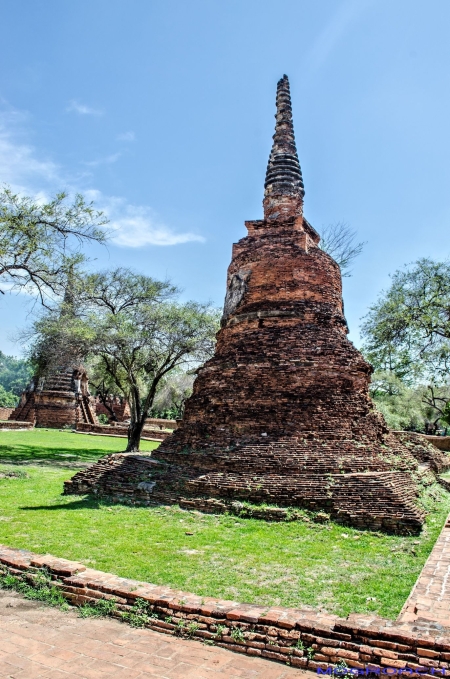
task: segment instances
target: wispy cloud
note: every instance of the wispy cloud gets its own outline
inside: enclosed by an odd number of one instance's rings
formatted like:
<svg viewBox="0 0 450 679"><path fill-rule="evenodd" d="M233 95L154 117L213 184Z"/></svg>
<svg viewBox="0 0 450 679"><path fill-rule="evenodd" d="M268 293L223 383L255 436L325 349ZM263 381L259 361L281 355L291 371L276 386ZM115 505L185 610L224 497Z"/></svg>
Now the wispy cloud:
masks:
<svg viewBox="0 0 450 679"><path fill-rule="evenodd" d="M66 107L66 112L74 112L80 115L101 116L105 113L101 110L93 108L81 103L77 100L71 100L67 108Z"/></svg>
<svg viewBox="0 0 450 679"><path fill-rule="evenodd" d="M135 141L135 134L133 131L130 131L119 134L117 137L117 140L126 142L130 142Z"/></svg>
<svg viewBox="0 0 450 679"><path fill-rule="evenodd" d="M102 158L92 161L85 161L84 163L85 165L90 167L94 167L105 164L112 164L116 162L120 158L122 154L120 152L113 154L112 154Z"/></svg>
<svg viewBox="0 0 450 679"><path fill-rule="evenodd" d="M0 100L0 181L8 184L16 191L47 199L51 194L64 188L74 193L78 191L84 194L86 198L95 202L97 208L103 210L110 220L109 228L113 243L121 247L135 248L149 246L170 246L190 242L201 242L205 240L202 236L189 232L178 232L166 224L154 212L149 206L130 205L125 198L106 195L94 188L86 189L84 175L84 186L80 186L80 176L75 176L50 159L41 158L38 150L26 141L29 122L26 114L3 107ZM122 154L116 153L104 158L84 163L93 168L104 163L115 163Z"/></svg>
<svg viewBox="0 0 450 679"><path fill-rule="evenodd" d="M23 191L32 185L34 194L41 192L50 185L62 180L61 179L60 171L56 163L49 159L38 158L34 147L24 141L23 129L27 122L26 114L8 108L0 112L0 177L2 182L6 182L16 190Z"/></svg>
<svg viewBox="0 0 450 679"><path fill-rule="evenodd" d="M372 5L374 0L343 0L316 39L307 57L308 70L310 76L315 74L328 59L339 42L353 23Z"/></svg>

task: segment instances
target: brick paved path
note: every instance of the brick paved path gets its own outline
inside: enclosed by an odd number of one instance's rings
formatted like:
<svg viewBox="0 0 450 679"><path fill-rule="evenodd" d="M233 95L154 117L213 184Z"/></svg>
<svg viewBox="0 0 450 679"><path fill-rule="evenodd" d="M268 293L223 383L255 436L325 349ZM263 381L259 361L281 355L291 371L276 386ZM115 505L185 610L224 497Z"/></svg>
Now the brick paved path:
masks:
<svg viewBox="0 0 450 679"><path fill-rule="evenodd" d="M147 678L188 679L235 679L239 677L257 679L314 679L314 673L291 668L266 660L244 656L221 648L205 646L199 642L180 639L148 630L136 629L112 619L80 619L75 610L66 613L28 601L13 593L0 591L0 677L14 679L33 679L39 677L50 679L143 679Z"/></svg>
<svg viewBox="0 0 450 679"><path fill-rule="evenodd" d="M402 622L413 622L417 620L428 620L450 628L450 514L445 525L413 589L400 614L398 620Z"/></svg>

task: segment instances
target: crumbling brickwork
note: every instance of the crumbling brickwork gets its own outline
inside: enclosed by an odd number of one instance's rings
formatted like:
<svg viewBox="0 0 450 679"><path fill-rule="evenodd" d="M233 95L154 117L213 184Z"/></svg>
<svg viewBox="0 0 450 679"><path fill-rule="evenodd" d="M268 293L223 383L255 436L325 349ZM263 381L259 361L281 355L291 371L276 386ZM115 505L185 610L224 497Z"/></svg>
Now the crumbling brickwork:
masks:
<svg viewBox="0 0 450 679"><path fill-rule="evenodd" d="M245 222L249 234L233 246L232 260L228 272L224 313L214 356L199 371L180 426L153 455L157 462L149 496L166 501L168 494L177 501L192 501L201 509L208 497L226 502L243 501L325 510L335 519L361 527L404 532L419 530L425 514L416 506L418 462L413 451L389 433L382 417L376 412L367 392L372 368L346 336L348 331L343 311L341 276L338 264L319 247L320 237L303 216L304 187L294 139L288 80L286 76L278 83L276 129L266 177L263 220ZM121 495L117 488L130 492L130 459L115 464L97 484L101 492ZM65 492L76 492L76 476Z"/></svg>
<svg viewBox="0 0 450 679"><path fill-rule="evenodd" d="M127 400L122 397L110 396L107 400L108 409L98 395L95 400L95 412L97 416L101 415L105 415L112 420L111 409L116 417L117 422L122 422L129 419L131 415L130 408Z"/></svg>

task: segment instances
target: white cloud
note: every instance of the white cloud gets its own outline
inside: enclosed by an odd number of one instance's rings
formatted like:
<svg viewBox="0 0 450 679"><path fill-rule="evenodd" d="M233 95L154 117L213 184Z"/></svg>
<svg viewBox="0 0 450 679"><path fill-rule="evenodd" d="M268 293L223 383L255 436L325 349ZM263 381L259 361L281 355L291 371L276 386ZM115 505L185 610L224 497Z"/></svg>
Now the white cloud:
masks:
<svg viewBox="0 0 450 679"><path fill-rule="evenodd" d="M135 141L135 134L133 131L130 131L119 134L116 139L120 141L130 142Z"/></svg>
<svg viewBox="0 0 450 679"><path fill-rule="evenodd" d="M31 185L34 189L34 193L42 192L44 184L48 185L61 181L60 173L57 164L50 160L37 158L35 149L30 145L20 140L22 128L27 116L11 110L0 112L0 175L1 181L11 185L15 190L22 191Z"/></svg>
<svg viewBox="0 0 450 679"><path fill-rule="evenodd" d="M176 232L159 220L149 207L129 205L120 199L112 199L103 209L111 220L108 226L111 230L113 242L119 246L135 248L149 245L158 246L170 246L194 241L201 242L206 240L201 236L190 232L180 233Z"/></svg>
<svg viewBox="0 0 450 679"><path fill-rule="evenodd" d="M89 107L83 104L76 100L71 100L68 107L66 108L66 112L75 112L81 115L99 116L103 115L103 111Z"/></svg>
<svg viewBox="0 0 450 679"><path fill-rule="evenodd" d="M52 160L41 159L37 150L31 145L21 140L25 135L29 122L26 115L15 110L0 110L0 181L10 185L14 190L46 200L51 195L63 188L73 193L79 191L89 200L94 201L97 208L104 211L110 220L109 228L113 243L121 247L168 246L191 242L205 242L202 236L189 232L176 232L157 217L150 207L131 205L122 197L107 196L95 188L88 189L80 185L81 177L72 175ZM122 154L116 153L104 158L84 163L93 168L104 163L115 163ZM86 175L81 175L86 183Z"/></svg>
<svg viewBox="0 0 450 679"><path fill-rule="evenodd" d="M116 162L120 158L122 154L120 153L116 153L93 161L86 161L83 163L87 166L94 167L104 164L111 164Z"/></svg>

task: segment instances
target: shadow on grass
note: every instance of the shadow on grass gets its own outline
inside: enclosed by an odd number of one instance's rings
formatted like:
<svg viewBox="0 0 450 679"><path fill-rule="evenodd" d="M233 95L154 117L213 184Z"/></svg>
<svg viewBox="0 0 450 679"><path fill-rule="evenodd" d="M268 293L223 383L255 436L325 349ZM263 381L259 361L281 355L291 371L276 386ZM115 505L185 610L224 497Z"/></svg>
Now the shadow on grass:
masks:
<svg viewBox="0 0 450 679"><path fill-rule="evenodd" d="M84 509L97 509L117 507L135 508L135 506L125 502L115 499L110 499L107 497L98 498L91 495L66 503L50 505L22 506L18 509L26 511L41 511L66 510L70 511ZM150 507L154 508L162 506L167 507L167 503L154 502ZM149 506L138 506L136 508L149 508Z"/></svg>
<svg viewBox="0 0 450 679"><path fill-rule="evenodd" d="M47 448L37 445L24 445L16 444L14 445L0 445L0 462L6 464L29 464L35 462L46 464L65 463L70 465L70 461L91 463L95 461L109 453L117 452L98 448L65 448L59 447L51 448ZM124 443L124 450L126 446Z"/></svg>
<svg viewBox="0 0 450 679"><path fill-rule="evenodd" d="M83 509L99 509L105 506L109 507L120 504L116 502L108 502L108 500L100 500L90 496L78 500L74 500L65 504L28 506L23 506L18 509L28 511L37 511L70 510L68 511Z"/></svg>

